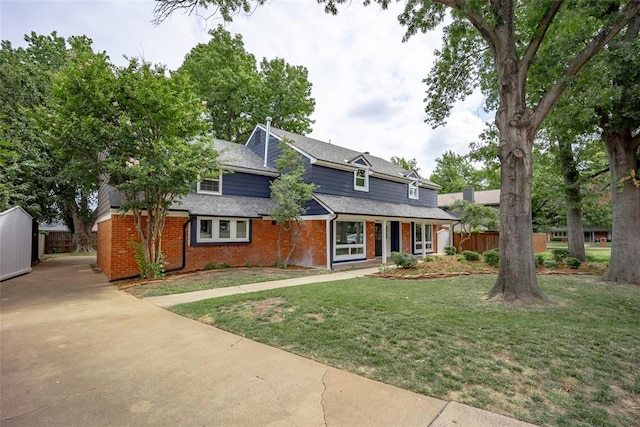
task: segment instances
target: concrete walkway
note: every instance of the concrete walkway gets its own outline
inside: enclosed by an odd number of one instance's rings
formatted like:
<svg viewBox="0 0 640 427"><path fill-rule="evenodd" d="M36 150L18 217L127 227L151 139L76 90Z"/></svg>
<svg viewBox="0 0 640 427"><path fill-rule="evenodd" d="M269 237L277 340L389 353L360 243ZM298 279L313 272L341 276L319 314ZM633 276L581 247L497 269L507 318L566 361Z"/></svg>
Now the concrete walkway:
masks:
<svg viewBox="0 0 640 427"><path fill-rule="evenodd" d="M220 330L179 316L118 290L106 282L104 276L91 268L93 257L52 258L35 267L32 273L0 283L0 363L0 422L1 426L135 426L151 424L165 426L393 426L524 426L528 424L456 403L431 398L360 377Z"/></svg>
<svg viewBox="0 0 640 427"><path fill-rule="evenodd" d="M154 297L145 298L144 300L152 303L160 307L168 307L179 304L192 302L236 294L253 292L272 289L310 284L343 280L361 277L378 272L378 267L343 271L313 276L309 276L265 282L205 290L185 293Z"/></svg>

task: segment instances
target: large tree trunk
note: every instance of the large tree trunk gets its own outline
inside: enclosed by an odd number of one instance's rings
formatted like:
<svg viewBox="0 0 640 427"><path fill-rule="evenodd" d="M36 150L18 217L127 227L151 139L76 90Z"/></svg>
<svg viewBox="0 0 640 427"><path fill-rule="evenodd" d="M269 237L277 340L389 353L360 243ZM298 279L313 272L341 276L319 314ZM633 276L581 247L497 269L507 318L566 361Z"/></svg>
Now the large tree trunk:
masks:
<svg viewBox="0 0 640 427"><path fill-rule="evenodd" d="M505 302L520 302L526 304L549 301L538 286L534 257L531 201L532 187L532 148L536 130L531 121L532 112L525 108L525 77L519 75L514 43L506 34L503 39L504 45L496 47L497 68L500 85L500 106L496 115L496 125L500 132L501 191L500 200L500 224L499 245L500 257L498 278L488 297L501 296Z"/></svg>
<svg viewBox="0 0 640 427"><path fill-rule="evenodd" d="M568 238L568 244L569 256L574 257L583 262L586 260L586 255L584 243L584 237L582 217L582 199L580 191L580 183L579 174L573 154L570 142L559 139L558 145L565 186L565 198L567 205L566 218L567 216Z"/></svg>
<svg viewBox="0 0 640 427"><path fill-rule="evenodd" d="M613 230L610 262L603 280L624 283L631 283L640 285L640 265L637 260L640 253L640 188L638 172L639 171L638 151L640 140L637 136L634 140L630 129L626 129L623 133L608 132L605 127L603 139L607 147L609 157L611 180L611 188L613 212ZM631 177L631 172L635 172L635 179Z"/></svg>
<svg viewBox="0 0 640 427"><path fill-rule="evenodd" d="M71 217L73 234L73 239L76 253L88 252L92 252L93 248L91 242L91 230L94 224L95 220L93 215L88 219L81 215L75 199L63 202L63 207Z"/></svg>

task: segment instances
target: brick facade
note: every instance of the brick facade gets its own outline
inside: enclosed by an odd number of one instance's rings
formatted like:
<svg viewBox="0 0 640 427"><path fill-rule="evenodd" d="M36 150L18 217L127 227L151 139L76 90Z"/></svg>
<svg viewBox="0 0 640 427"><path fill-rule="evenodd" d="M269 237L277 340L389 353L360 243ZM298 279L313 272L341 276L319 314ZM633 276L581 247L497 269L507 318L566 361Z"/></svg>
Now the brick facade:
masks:
<svg viewBox="0 0 640 427"><path fill-rule="evenodd" d="M186 227L186 263L182 271L195 271L200 270L209 263L226 264L233 266L244 266L248 265L259 266L274 265L276 261L276 244L278 236L278 227L269 220L251 220L251 243L238 243L207 245L189 245L189 226ZM98 223L98 238L97 261L104 274L111 280L137 275L139 270L135 261L134 250L130 241L140 241L134 226L133 216L115 214L109 219ZM303 221L298 245L290 260L291 265L326 267L326 222L322 220ZM189 218L185 216L167 217L163 233L162 247L167 263L167 269L178 268L182 265L183 251L183 234ZM291 237L286 235L282 243L282 253L284 257L289 250Z"/></svg>

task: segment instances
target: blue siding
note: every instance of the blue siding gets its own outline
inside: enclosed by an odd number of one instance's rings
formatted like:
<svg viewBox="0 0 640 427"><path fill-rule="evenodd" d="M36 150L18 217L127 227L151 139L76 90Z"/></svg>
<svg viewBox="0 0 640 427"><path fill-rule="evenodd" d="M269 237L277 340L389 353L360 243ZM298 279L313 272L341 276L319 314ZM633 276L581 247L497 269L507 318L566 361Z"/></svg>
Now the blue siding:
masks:
<svg viewBox="0 0 640 427"><path fill-rule="evenodd" d="M265 149L265 130L258 128L254 133L251 139L248 141L247 146L262 159L264 159ZM269 141L269 150L267 154L268 160L268 166L275 167L275 160L280 156L281 152L278 139L271 135Z"/></svg>
<svg viewBox="0 0 640 427"><path fill-rule="evenodd" d="M326 215L330 213L321 205L316 201L315 200L311 200L305 204L305 208L307 208L306 214L304 215Z"/></svg>
<svg viewBox="0 0 640 427"><path fill-rule="evenodd" d="M310 181L315 183L319 186L315 193L345 196L395 203L402 203L416 206L431 207L437 207L437 191L421 188L420 187L419 200L409 199L408 194L408 184L390 181L373 176L369 178L369 192L364 192L353 190L353 172L340 170L329 168L323 166L311 165L306 177Z"/></svg>
<svg viewBox="0 0 640 427"><path fill-rule="evenodd" d="M235 172L235 173L223 175L222 182L222 191L223 195L231 195L253 197L257 197L270 198L270 189L269 187L271 180L276 178L239 172Z"/></svg>

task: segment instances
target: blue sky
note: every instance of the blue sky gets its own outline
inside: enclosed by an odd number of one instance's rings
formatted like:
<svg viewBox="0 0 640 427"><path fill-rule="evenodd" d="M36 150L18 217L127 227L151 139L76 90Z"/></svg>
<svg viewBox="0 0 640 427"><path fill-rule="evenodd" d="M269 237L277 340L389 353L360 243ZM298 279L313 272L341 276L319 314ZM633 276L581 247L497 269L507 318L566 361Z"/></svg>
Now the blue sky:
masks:
<svg viewBox="0 0 640 427"><path fill-rule="evenodd" d="M307 66L312 87L312 95L316 100L312 137L389 159L393 155L417 159L422 175L426 177L432 172L435 159L448 149L460 154L468 153L468 146L482 130L485 122L492 119L481 108L482 98L478 93L456 106L446 126L435 130L425 123L424 102L426 86L422 82L433 62L433 51L441 45L440 31L414 36L408 43L402 43L403 29L395 19L401 11L395 3L385 12L377 6L365 7L356 3L343 7L338 16L327 15L314 0L274 0L248 16L239 16L226 28L232 33L242 34L247 51L255 55L256 59L282 57L290 64ZM16 46L24 45L23 35L32 31L46 35L55 30L63 37L83 34L93 39L95 50L105 50L116 64L125 64L123 56L138 57L176 69L191 48L210 39L206 31L221 23L220 18L177 13L157 27L152 24L154 0L0 0L0 37Z"/></svg>

